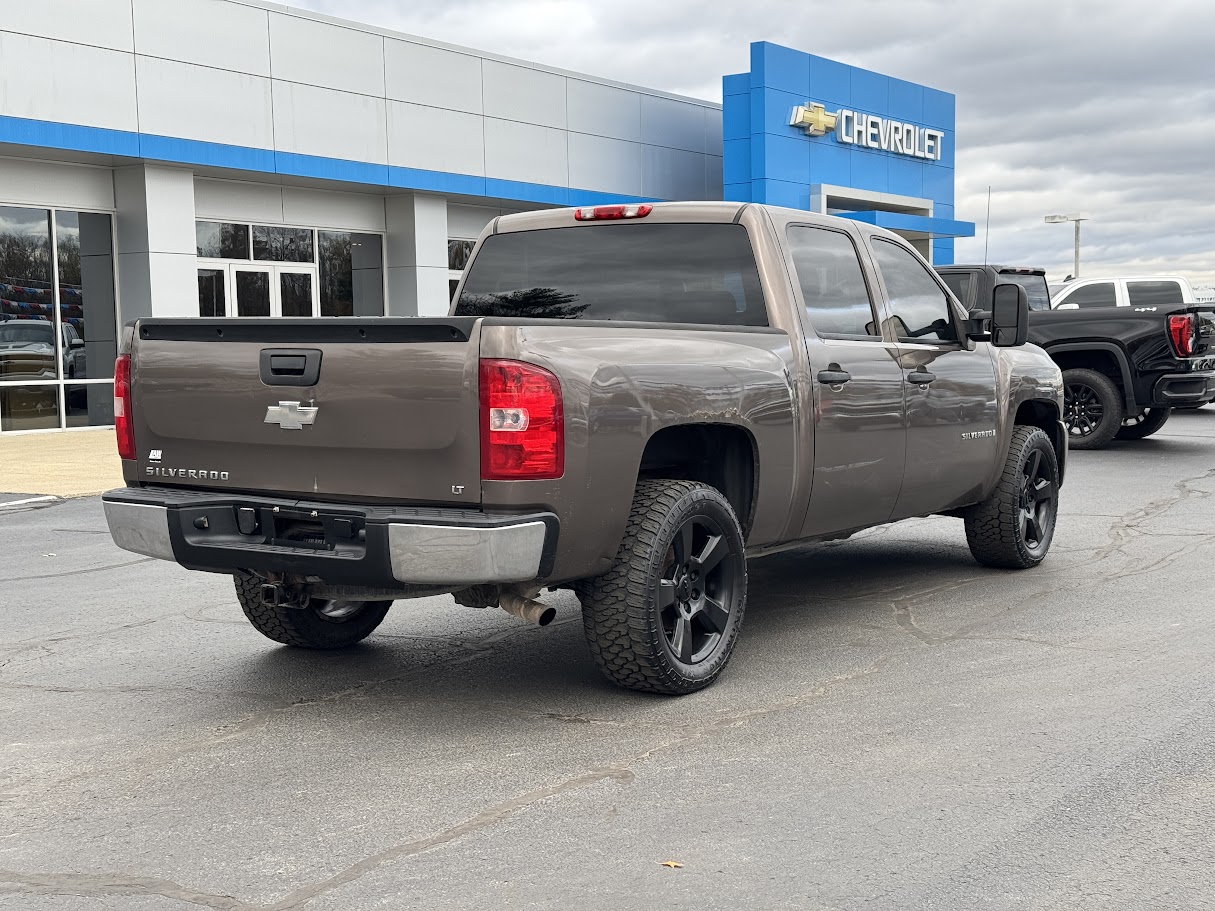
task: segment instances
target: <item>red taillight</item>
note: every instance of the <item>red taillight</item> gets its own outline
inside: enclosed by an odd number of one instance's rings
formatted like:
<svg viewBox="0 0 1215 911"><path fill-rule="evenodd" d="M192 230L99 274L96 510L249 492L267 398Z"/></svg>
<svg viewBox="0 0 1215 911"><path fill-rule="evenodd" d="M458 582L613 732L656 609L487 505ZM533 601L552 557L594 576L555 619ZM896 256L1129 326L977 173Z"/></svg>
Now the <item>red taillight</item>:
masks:
<svg viewBox="0 0 1215 911"><path fill-rule="evenodd" d="M1169 315L1168 320L1168 329L1169 337L1177 357L1190 357L1194 352L1197 330L1197 322L1193 314L1184 314L1180 315Z"/></svg>
<svg viewBox="0 0 1215 911"><path fill-rule="evenodd" d="M482 359L480 363L481 454L481 477L487 480L554 479L562 476L564 468L564 420L560 385L556 375L535 365L516 361Z"/></svg>
<svg viewBox="0 0 1215 911"><path fill-rule="evenodd" d="M653 206L649 204L635 204L631 205L611 205L577 208L574 212L575 219L580 221L589 220L610 220L645 217L652 211Z"/></svg>
<svg viewBox="0 0 1215 911"><path fill-rule="evenodd" d="M134 460L136 456L131 401L131 359L128 353L116 358L114 372L114 414L117 445L120 458L124 460Z"/></svg>

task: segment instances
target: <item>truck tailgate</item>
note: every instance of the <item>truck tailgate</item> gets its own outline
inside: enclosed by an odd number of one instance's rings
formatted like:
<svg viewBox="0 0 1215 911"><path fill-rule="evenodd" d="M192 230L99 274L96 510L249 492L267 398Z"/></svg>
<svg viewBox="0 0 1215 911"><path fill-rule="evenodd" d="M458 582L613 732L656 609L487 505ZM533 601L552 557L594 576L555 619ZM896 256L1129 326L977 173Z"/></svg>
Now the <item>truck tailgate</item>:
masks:
<svg viewBox="0 0 1215 911"><path fill-rule="evenodd" d="M474 318L429 319L359 319L296 320L168 319L139 321L132 340L133 414L140 480L153 484L279 493L319 499L345 499L473 505L481 500L478 412L478 321Z"/></svg>

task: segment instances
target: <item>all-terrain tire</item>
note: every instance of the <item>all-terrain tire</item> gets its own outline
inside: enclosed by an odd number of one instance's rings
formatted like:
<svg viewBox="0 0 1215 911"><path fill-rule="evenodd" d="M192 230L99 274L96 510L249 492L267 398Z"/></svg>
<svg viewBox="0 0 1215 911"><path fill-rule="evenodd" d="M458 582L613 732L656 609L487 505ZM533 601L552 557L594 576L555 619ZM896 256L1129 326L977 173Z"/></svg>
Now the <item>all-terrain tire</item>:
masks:
<svg viewBox="0 0 1215 911"><path fill-rule="evenodd" d="M967 542L974 558L981 564L992 567L1022 569L1038 565L1047 554L1053 535L1058 507L1059 473L1056 454L1047 434L1037 427L1018 425L1014 430L1002 474L993 493L983 502L971 507L964 515Z"/></svg>
<svg viewBox="0 0 1215 911"><path fill-rule="evenodd" d="M262 579L252 575L238 574L233 576L238 600L245 615L254 628L271 640L290 646L314 649L339 649L355 644L370 635L382 622L393 602L385 601L341 602L313 600L303 607L275 606L264 604L261 598Z"/></svg>
<svg viewBox="0 0 1215 911"><path fill-rule="evenodd" d="M629 689L672 695L691 693L711 684L726 667L740 630L746 601L746 563L742 531L730 504L716 489L701 483L677 480L639 480L624 536L612 567L604 575L578 583L576 590L582 604L585 634L592 654L604 674L614 683Z"/></svg>
<svg viewBox="0 0 1215 911"><path fill-rule="evenodd" d="M1126 418L1114 438L1121 440L1141 440L1157 432L1165 425L1171 413L1171 408L1166 407L1162 408L1154 407L1145 410L1141 415L1131 418Z"/></svg>
<svg viewBox="0 0 1215 911"><path fill-rule="evenodd" d="M1069 448L1075 450L1092 450L1104 448L1119 431L1125 415L1125 402L1122 393L1109 377L1098 371L1086 368L1073 368L1062 371L1065 390L1065 419L1069 432ZM1099 416L1092 410L1094 405L1099 412Z"/></svg>

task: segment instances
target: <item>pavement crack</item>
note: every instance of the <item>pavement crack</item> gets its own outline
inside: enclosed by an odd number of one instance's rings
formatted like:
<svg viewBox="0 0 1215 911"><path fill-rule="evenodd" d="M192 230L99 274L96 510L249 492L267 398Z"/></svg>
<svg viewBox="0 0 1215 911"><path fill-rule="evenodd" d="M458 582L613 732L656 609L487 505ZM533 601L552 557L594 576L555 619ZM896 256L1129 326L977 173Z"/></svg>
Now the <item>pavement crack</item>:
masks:
<svg viewBox="0 0 1215 911"><path fill-rule="evenodd" d="M128 567L155 561L158 558L146 557L135 560L79 569L28 576L0 579L0 584L6 584L14 582L46 580L70 576L100 572Z"/></svg>
<svg viewBox="0 0 1215 911"><path fill-rule="evenodd" d="M0 869L0 894L66 895L93 898L112 896L138 897L143 896L158 896L220 911L239 911L253 907L233 897L196 891L166 879L118 874L23 873Z"/></svg>

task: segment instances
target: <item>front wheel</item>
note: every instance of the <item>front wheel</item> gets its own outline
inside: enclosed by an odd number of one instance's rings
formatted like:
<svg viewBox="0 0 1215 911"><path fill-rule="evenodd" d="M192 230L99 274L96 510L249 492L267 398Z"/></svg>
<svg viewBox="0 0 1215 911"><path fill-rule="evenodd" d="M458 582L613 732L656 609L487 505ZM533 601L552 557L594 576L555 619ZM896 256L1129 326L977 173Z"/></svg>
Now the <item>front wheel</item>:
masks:
<svg viewBox="0 0 1215 911"><path fill-rule="evenodd" d="M352 645L367 637L380 625L392 603L388 601L361 601L310 599L301 607L265 604L261 598L262 580L254 575L234 575L237 598L247 619L262 634L273 641L296 647L316 649L337 649Z"/></svg>
<svg viewBox="0 0 1215 911"><path fill-rule="evenodd" d="M1146 409L1138 416L1125 418L1121 427L1116 434L1116 439L1123 440L1138 440L1143 439L1159 431L1166 423L1172 410L1167 407L1162 408L1154 407Z"/></svg>
<svg viewBox="0 0 1215 911"><path fill-rule="evenodd" d="M583 609L584 629L593 656L608 679L625 688L674 695L691 693L712 683L724 669L733 650L745 609L747 574L742 532L729 502L715 489L702 483L670 480L643 480L638 482L625 534L613 565L605 575L579 583L577 590Z"/></svg>
<svg viewBox="0 0 1215 911"><path fill-rule="evenodd" d="M967 541L974 558L985 566L1021 569L1038 565L1046 556L1052 540L1058 511L1059 475L1056 453L1046 433L1037 427L1017 426L1014 431L1002 474L996 488L988 499L970 508L964 517Z"/></svg>
<svg viewBox="0 0 1215 911"><path fill-rule="evenodd" d="M1123 396L1115 383L1105 374L1086 368L1074 368L1063 371L1065 402L1064 420L1068 428L1070 449L1089 450L1103 448L1112 440L1121 426L1125 412Z"/></svg>

